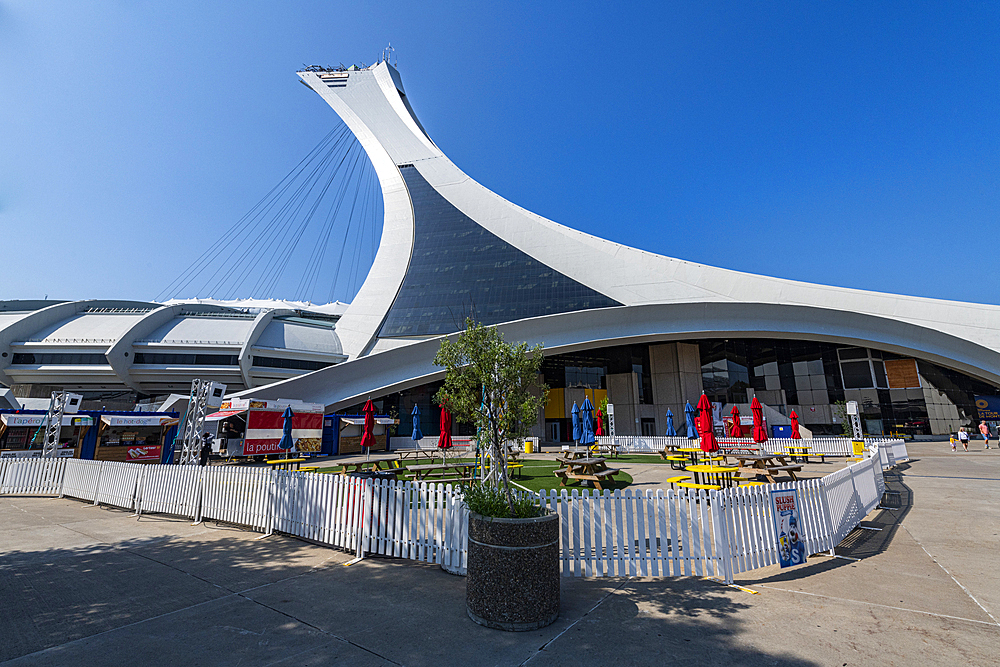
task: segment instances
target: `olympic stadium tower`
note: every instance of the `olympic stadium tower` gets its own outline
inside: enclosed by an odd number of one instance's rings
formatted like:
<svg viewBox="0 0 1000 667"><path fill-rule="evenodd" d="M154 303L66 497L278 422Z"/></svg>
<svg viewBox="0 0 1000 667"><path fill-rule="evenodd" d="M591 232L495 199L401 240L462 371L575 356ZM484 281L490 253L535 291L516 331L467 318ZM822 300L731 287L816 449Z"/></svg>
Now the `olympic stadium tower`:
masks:
<svg viewBox="0 0 1000 667"><path fill-rule="evenodd" d="M872 434L905 431L921 434L943 433L976 419L975 395L996 394L1000 379L1000 307L839 288L742 273L650 253L586 234L533 214L495 194L461 171L433 142L414 113L397 70L386 62L362 69L301 71L301 80L327 102L358 138L378 175L386 213L379 249L366 281L336 326L347 362L254 390L258 397L293 397L324 403L330 411L350 408L371 396L404 414L416 403L424 409L430 434L435 431L430 397L443 375L431 362L441 337L461 330L465 317L500 327L507 340L545 343L544 379L554 390L535 432L547 440L565 440L568 407L575 399L608 397L616 406L620 433L663 434L665 409L678 413L703 392L722 406L745 405L754 395L771 408L774 423L795 409L804 425L818 433L839 432L833 405L839 400L858 400Z"/></svg>

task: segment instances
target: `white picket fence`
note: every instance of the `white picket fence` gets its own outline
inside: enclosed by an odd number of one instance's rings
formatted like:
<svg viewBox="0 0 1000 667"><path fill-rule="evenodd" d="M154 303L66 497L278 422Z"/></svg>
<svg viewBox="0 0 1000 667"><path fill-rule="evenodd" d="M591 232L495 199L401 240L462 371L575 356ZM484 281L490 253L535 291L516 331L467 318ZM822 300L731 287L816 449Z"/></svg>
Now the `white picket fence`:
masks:
<svg viewBox="0 0 1000 667"><path fill-rule="evenodd" d="M705 491L668 490L583 492L573 490L571 494L564 490L540 493L542 505L560 516L560 555L563 576L725 576L723 543L717 541L713 525L718 521L716 506Z"/></svg>
<svg viewBox="0 0 1000 667"><path fill-rule="evenodd" d="M852 439L842 437L824 437L797 439L785 438L770 438L763 443L757 443L751 438L716 437L717 442L721 450L757 451L772 454L785 454L788 446L807 446L811 456L843 456L848 457L853 455ZM666 448L697 446L700 440L677 436L614 436L615 451L622 453L652 454L661 452ZM906 446L902 440L883 438L865 438L866 443L878 443L883 446L892 444L894 451L902 453L902 457L896 456L896 461L905 459ZM611 450L612 440L611 436L600 436L596 438L598 447Z"/></svg>
<svg viewBox="0 0 1000 667"><path fill-rule="evenodd" d="M457 487L443 484L371 480L335 475L228 466L173 466L75 460L33 459L0 463L0 493L64 495L131 510L166 513L199 520L212 519L247 526L265 533L277 531L356 553L359 558L369 553L439 564L450 572L464 573L466 567L468 511ZM802 535L810 554L834 549L879 502L885 489L882 469L895 463L899 442L869 442L865 459L820 479L713 491L555 490L538 493L542 506L560 516L560 556L563 576L716 576L730 583L736 574L779 562L769 493L771 489L798 489Z"/></svg>

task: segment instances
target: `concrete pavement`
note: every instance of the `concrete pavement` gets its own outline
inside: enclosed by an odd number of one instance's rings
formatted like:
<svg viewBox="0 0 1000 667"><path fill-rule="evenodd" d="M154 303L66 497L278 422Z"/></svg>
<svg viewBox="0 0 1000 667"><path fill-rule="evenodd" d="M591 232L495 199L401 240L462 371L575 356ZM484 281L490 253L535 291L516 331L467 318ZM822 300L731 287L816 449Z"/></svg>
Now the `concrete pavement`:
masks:
<svg viewBox="0 0 1000 667"><path fill-rule="evenodd" d="M382 665L659 664L675 662L693 665L994 665L1000 658L1000 586L994 577L1000 518L1000 451L952 454L947 443L910 443L912 462L890 477L890 487L901 492L900 510L874 512L864 524L883 531L855 530L838 552L860 561L816 557L797 569L766 568L745 574L736 582L759 592L755 595L700 579L562 579L563 610L555 625L531 633L504 633L479 627L464 615L464 580L430 566L378 557L344 568L351 555L281 536L258 539L257 533L214 523L191 526L189 521L159 516L130 517L128 513L69 500L0 496L0 660L6 665Z"/></svg>

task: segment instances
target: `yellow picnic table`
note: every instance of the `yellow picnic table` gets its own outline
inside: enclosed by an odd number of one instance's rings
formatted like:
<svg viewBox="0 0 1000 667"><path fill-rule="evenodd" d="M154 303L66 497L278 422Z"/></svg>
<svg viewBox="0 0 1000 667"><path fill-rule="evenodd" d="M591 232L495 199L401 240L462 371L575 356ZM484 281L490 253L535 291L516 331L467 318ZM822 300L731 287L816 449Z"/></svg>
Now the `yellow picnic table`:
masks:
<svg viewBox="0 0 1000 667"><path fill-rule="evenodd" d="M687 466L686 470L695 474L695 483L700 485L699 475L703 474L710 477L715 477L716 480L724 483L718 486L730 486L732 482L731 474L739 470L739 467L707 465L697 465Z"/></svg>
<svg viewBox="0 0 1000 667"><path fill-rule="evenodd" d="M308 460L305 458L289 458L287 459L281 459L267 460L264 462L273 468L271 469L294 470L299 469L302 463Z"/></svg>

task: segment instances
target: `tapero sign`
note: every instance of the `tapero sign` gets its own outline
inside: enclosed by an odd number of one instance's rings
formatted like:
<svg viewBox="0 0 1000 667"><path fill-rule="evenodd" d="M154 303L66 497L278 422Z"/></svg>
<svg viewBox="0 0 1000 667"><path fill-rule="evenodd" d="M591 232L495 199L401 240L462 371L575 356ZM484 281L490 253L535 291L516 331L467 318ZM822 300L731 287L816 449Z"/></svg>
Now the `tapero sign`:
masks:
<svg viewBox="0 0 1000 667"><path fill-rule="evenodd" d="M770 496L778 545L780 567L784 568L805 563L807 556L803 539L802 528L797 501L797 491L793 489L771 491Z"/></svg>

